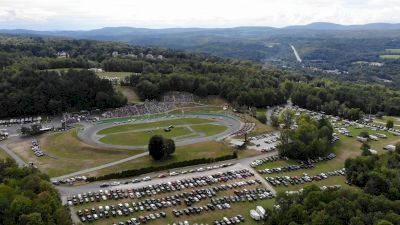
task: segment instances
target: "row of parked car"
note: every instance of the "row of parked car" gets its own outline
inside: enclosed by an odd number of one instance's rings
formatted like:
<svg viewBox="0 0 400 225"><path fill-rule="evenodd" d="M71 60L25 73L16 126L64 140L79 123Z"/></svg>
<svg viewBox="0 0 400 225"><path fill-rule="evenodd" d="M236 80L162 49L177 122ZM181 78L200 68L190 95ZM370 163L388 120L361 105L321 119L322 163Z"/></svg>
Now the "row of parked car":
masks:
<svg viewBox="0 0 400 225"><path fill-rule="evenodd" d="M104 190L106 191L101 190L94 192L85 193L67 197L67 202L69 206L80 204L97 201L98 202L105 200L113 199L116 200L126 198L141 198L147 196L149 197L154 195L182 190L189 188L199 187L203 187L209 185L226 182L230 180L239 179L243 179L248 178L254 176L254 174L245 168L244 170L232 170L224 172L220 172L212 175L189 178L180 180L151 185L146 186L137 188L120 189Z"/></svg>
<svg viewBox="0 0 400 225"><path fill-rule="evenodd" d="M327 161L332 159L336 157L337 156L333 153L331 153L324 157L319 157L313 160L305 161L299 161L299 164L295 165L291 165L280 167L270 168L272 169L266 168L267 169L258 170L257 172L261 174L268 174L286 172L293 171L301 169L307 169L314 168L315 163L318 163L322 161Z"/></svg>
<svg viewBox="0 0 400 225"><path fill-rule="evenodd" d="M34 153L37 157L40 157L45 155L41 149L37 140L35 138L33 141L32 139L32 144L31 148Z"/></svg>
<svg viewBox="0 0 400 225"><path fill-rule="evenodd" d="M202 206L193 207L189 207L184 209L179 210L175 209L171 212L175 217L179 217L184 215L189 216L204 213L211 211L220 210L226 210L231 208L231 204L243 202L251 202L265 199L275 197L270 190L263 188L259 188L252 190L246 190L242 192L236 192L235 195L225 196L211 199L211 202Z"/></svg>
<svg viewBox="0 0 400 225"><path fill-rule="evenodd" d="M128 180L121 182L116 181L108 183L102 183L99 188L104 188L112 186L117 186L123 184L138 183L151 180L154 178L163 178L171 176L176 176L182 174L194 173L212 170L222 168L228 167L234 165L233 163L225 163L218 165L205 167L201 167L197 169L186 170L178 171L174 171L167 173L163 173L157 176L152 178L153 177L148 176L141 178L142 179L137 178L130 180Z"/></svg>
<svg viewBox="0 0 400 225"><path fill-rule="evenodd" d="M73 177L59 180L55 180L51 182L55 185L66 184L73 185L74 183L81 182L86 182L87 178L86 176L77 176Z"/></svg>
<svg viewBox="0 0 400 225"><path fill-rule="evenodd" d="M289 184L296 185L314 181L319 181L327 178L333 176L343 176L347 173L345 173L345 168L342 169L333 171L319 174L314 176L310 176L306 173L301 176L287 176L267 177L265 178L271 185L276 186L283 185L285 186L289 186Z"/></svg>
<svg viewBox="0 0 400 225"><path fill-rule="evenodd" d="M260 165L270 162L272 162L280 160L288 160L288 158L286 157L282 157L278 155L274 155L276 156L270 156L263 158L255 160L252 162L250 164L251 167L254 168Z"/></svg>
<svg viewBox="0 0 400 225"><path fill-rule="evenodd" d="M165 212L162 212L158 213L151 213L147 215L139 216L138 218L132 217L134 218L129 219L125 222L119 222L118 224L114 223L111 225L137 225L144 224L150 221L156 220L161 218L165 218L166 217L166 213Z"/></svg>
<svg viewBox="0 0 400 225"><path fill-rule="evenodd" d="M233 217L229 217L231 218L224 217L220 220L216 220L212 223L215 225L225 225L236 224L243 223L245 222L245 218L240 214Z"/></svg>

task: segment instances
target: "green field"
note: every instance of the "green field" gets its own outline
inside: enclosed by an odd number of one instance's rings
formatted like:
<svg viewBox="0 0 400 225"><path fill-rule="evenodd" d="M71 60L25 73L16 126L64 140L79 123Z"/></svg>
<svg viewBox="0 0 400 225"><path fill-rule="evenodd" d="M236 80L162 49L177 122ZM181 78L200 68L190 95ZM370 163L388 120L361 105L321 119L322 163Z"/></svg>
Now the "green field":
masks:
<svg viewBox="0 0 400 225"><path fill-rule="evenodd" d="M222 142L211 141L209 142L205 142L188 145L177 147L175 153L169 158L158 161L154 161L150 156L146 156L136 159L111 167L96 171L86 175L91 176L99 176L111 173L125 171L123 170L138 169L145 167L154 166L154 167L161 166L172 163L177 162L195 159L206 158L214 158L218 157L232 154L232 150Z"/></svg>
<svg viewBox="0 0 400 225"><path fill-rule="evenodd" d="M400 59L400 55L380 55L380 58L383 59Z"/></svg>
<svg viewBox="0 0 400 225"><path fill-rule="evenodd" d="M9 156L1 147L0 149L0 159L4 159L9 158Z"/></svg>
<svg viewBox="0 0 400 225"><path fill-rule="evenodd" d="M197 132L199 132L203 133L207 136L210 136L218 134L223 132L227 130L227 127L221 125L213 124L202 124L198 125L191 125L191 128Z"/></svg>
<svg viewBox="0 0 400 225"><path fill-rule="evenodd" d="M175 125L198 124L208 123L212 122L212 120L197 118L181 118L183 119L178 119L164 120L155 122L151 122L134 124L127 124L123 125L115 126L101 130L96 134L103 135L110 134L120 132L124 132L136 130L153 128L166 127L170 125Z"/></svg>
<svg viewBox="0 0 400 225"><path fill-rule="evenodd" d="M400 53L400 49L387 49L384 51L391 53Z"/></svg>
<svg viewBox="0 0 400 225"><path fill-rule="evenodd" d="M144 152L142 151L121 150L111 149L104 149L89 145L81 142L77 136L77 127L66 132L54 133L43 135L38 139L41 147L49 156L40 157L36 157L30 149L31 139L19 142L14 144L10 144L8 147L18 154L22 158L26 161L30 161L39 167L40 170L46 173L51 177L59 176L85 169L105 164L111 162L129 157Z"/></svg>
<svg viewBox="0 0 400 225"><path fill-rule="evenodd" d="M109 134L104 137L100 139L100 141L107 144L122 145L135 146L139 146L146 145L152 136L157 135L161 135L164 137L169 139L184 136L191 133L189 129L185 127L177 127L170 130L170 132L166 132L162 129L157 129L149 131L145 131L117 133Z"/></svg>
<svg viewBox="0 0 400 225"><path fill-rule="evenodd" d="M116 85L117 86L114 86L117 91L121 93L121 94L127 98L128 103L137 103L141 101L139 97L135 91L132 87Z"/></svg>
<svg viewBox="0 0 400 225"><path fill-rule="evenodd" d="M388 116L384 116L381 118L376 118L375 117L374 122L380 125L386 126L386 124L388 120L392 120L395 126L400 126L400 118L398 117Z"/></svg>
<svg viewBox="0 0 400 225"><path fill-rule="evenodd" d="M115 77L122 78L130 76L133 73L131 72L99 72L95 74L99 76L100 77Z"/></svg>

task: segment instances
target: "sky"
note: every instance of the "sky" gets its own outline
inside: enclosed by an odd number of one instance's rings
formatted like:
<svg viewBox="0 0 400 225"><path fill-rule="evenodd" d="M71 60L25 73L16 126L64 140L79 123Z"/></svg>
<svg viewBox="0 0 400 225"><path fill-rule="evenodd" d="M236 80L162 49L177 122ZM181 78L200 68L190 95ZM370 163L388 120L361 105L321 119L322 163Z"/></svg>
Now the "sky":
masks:
<svg viewBox="0 0 400 225"><path fill-rule="evenodd" d="M265 26L282 27L290 25L300 25L315 22L331 22L343 24L360 24L380 22L400 23L400 0L111 0L0 0L0 29L66 30L86 30L107 27L123 26L153 28L188 27L201 27L212 28L246 26Z"/></svg>

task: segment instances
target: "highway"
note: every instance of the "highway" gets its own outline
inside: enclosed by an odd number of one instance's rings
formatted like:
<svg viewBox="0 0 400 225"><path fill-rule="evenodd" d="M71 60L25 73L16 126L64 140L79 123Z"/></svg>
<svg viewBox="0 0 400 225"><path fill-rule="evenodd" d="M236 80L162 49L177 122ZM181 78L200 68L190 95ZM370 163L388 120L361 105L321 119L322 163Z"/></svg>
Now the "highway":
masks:
<svg viewBox="0 0 400 225"><path fill-rule="evenodd" d="M296 49L293 45L290 45L293 51L297 61L300 63L302 62L302 60L299 55Z"/></svg>

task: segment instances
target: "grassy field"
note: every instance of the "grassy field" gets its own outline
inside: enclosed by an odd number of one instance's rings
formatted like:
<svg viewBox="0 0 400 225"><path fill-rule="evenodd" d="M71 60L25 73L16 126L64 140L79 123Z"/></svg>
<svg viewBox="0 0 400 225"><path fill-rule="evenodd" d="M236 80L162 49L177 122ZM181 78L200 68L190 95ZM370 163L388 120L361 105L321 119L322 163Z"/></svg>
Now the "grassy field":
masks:
<svg viewBox="0 0 400 225"><path fill-rule="evenodd" d="M386 52L395 53L400 53L400 49L386 49Z"/></svg>
<svg viewBox="0 0 400 225"><path fill-rule="evenodd" d="M385 139L380 139L377 141L370 140L368 143L371 147L373 149L378 151L378 154L382 154L386 152L386 151L382 149L387 145L391 144L395 144L398 142L400 142L400 137L398 136L396 136L389 132L385 131L373 131L369 129L365 128L361 129L357 129L353 127L351 127L347 130L355 137L357 136L361 133L359 132L365 131L372 135L379 133L387 135L387 138ZM353 137L353 141L357 142L356 139L354 138ZM361 143L358 142L358 146L361 146Z"/></svg>
<svg viewBox="0 0 400 225"><path fill-rule="evenodd" d="M114 77L123 78L131 75L133 73L129 72L99 72L95 74L99 76L100 77Z"/></svg>
<svg viewBox="0 0 400 225"><path fill-rule="evenodd" d="M205 158L214 158L227 155L232 154L232 150L221 142L212 141L210 142L206 142L177 147L175 152L170 158L159 161L155 161L149 156L142 157L138 159L135 159L125 163L120 164L116 166L111 167L96 171L86 175L91 176L98 176L107 174L115 172L120 172L125 170L136 169L152 166L160 166L176 162L194 159Z"/></svg>
<svg viewBox="0 0 400 225"><path fill-rule="evenodd" d="M380 58L383 59L400 59L400 55L380 55Z"/></svg>
<svg viewBox="0 0 400 225"><path fill-rule="evenodd" d="M117 85L119 86L114 86L117 91L119 92L127 98L128 103L136 103L141 102L140 98L139 97L133 88L126 86L121 86Z"/></svg>
<svg viewBox="0 0 400 225"><path fill-rule="evenodd" d="M1 147L0 149L0 159L4 159L9 158L9 156Z"/></svg>
<svg viewBox="0 0 400 225"><path fill-rule="evenodd" d="M380 125L386 126L386 124L388 120L392 120L395 126L400 126L400 119L399 117L387 116L383 116L381 119L379 118L374 119L374 122Z"/></svg>
<svg viewBox="0 0 400 225"><path fill-rule="evenodd" d="M100 141L107 144L122 145L135 146L139 146L146 145L152 136L157 135L161 135L166 138L170 139L179 137L187 135L192 133L188 128L184 127L174 127L170 132L166 132L161 128L149 131L128 132L122 133L117 133L109 134L101 138Z"/></svg>
<svg viewBox="0 0 400 225"><path fill-rule="evenodd" d="M77 128L61 133L57 133L47 134L40 137L39 140L40 145L44 152L50 156L36 157L30 149L31 139L28 139L14 144L10 144L9 147L13 150L26 161L30 161L34 163L44 172L48 174L49 176L54 177L89 168L132 156L144 152L142 151L116 150L114 149L103 149L86 144L80 141L77 136Z"/></svg>
<svg viewBox="0 0 400 225"><path fill-rule="evenodd" d="M191 125L190 127L197 132L199 132L203 133L207 136L210 136L218 134L223 132L227 130L227 127L221 125L213 124L202 124L198 125Z"/></svg>
<svg viewBox="0 0 400 225"><path fill-rule="evenodd" d="M168 113L171 114L181 114L182 112L182 110L186 113L187 112L206 113L220 113L223 111L222 107L216 106L196 106L192 107L186 107L182 109L178 109L174 110Z"/></svg>
<svg viewBox="0 0 400 225"><path fill-rule="evenodd" d="M165 120L154 122L141 123L133 124L128 124L110 127L102 130L97 133L101 135L116 133L117 132L125 132L134 130L145 129L162 127L166 127L170 125L177 125L196 124L200 124L213 122L211 120L198 118L184 118L182 119L177 119Z"/></svg>

